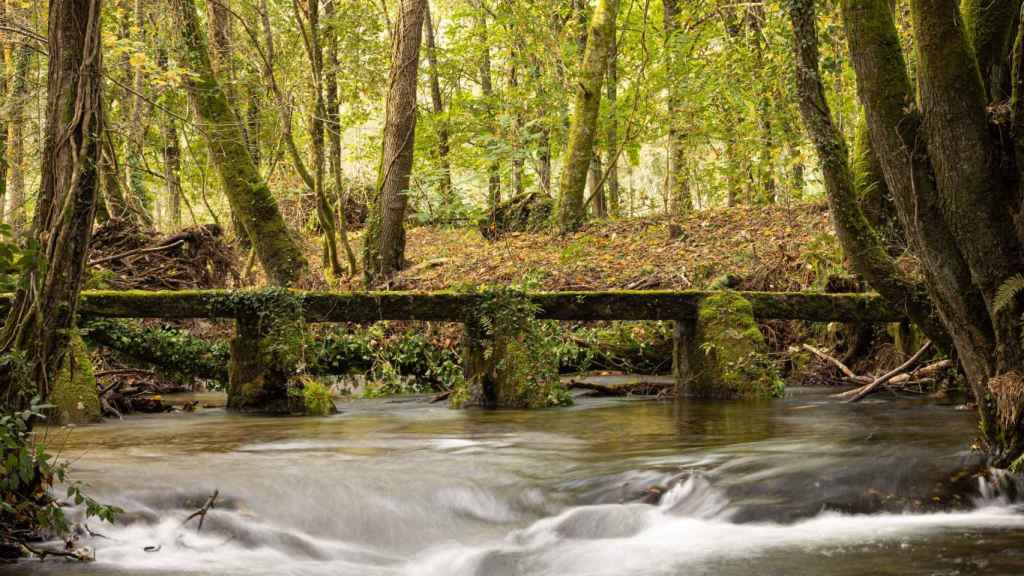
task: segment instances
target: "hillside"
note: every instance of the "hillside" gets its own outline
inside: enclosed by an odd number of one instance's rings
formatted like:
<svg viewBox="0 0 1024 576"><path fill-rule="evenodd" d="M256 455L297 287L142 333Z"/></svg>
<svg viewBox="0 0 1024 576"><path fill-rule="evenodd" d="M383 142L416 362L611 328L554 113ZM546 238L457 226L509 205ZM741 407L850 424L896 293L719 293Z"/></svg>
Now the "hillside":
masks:
<svg viewBox="0 0 1024 576"><path fill-rule="evenodd" d="M742 277L742 288L760 290L798 290L808 288L840 269L842 261L826 205L818 203L786 206L738 207L697 212L679 221L683 235L675 240L669 238L667 217L638 218L592 223L579 232L563 237L550 233L511 233L494 242L486 241L476 229L421 227L409 229L406 252L410 265L391 282L392 289L438 290L470 284L518 284L528 281L534 288L549 290L666 289L702 288L725 273ZM361 277L341 282L341 289L364 289ZM319 245L311 245L310 262L319 263ZM352 237L356 250L361 248L362 234L360 230Z"/></svg>

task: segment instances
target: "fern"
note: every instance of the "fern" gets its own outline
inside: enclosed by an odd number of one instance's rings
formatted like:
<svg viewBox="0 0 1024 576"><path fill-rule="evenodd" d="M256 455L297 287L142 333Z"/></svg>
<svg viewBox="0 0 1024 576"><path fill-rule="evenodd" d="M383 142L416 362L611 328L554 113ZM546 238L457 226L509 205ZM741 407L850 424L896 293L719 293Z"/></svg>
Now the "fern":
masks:
<svg viewBox="0 0 1024 576"><path fill-rule="evenodd" d="M1024 274L1017 273L1004 281L998 289L993 304L993 313L998 313L1007 306L1011 304L1016 296L1024 291Z"/></svg>

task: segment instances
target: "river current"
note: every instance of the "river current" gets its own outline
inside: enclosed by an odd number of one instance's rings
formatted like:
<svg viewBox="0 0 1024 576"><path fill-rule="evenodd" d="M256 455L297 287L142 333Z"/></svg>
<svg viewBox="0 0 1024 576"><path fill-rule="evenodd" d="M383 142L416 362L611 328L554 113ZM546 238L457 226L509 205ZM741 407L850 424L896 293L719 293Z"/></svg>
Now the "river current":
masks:
<svg viewBox="0 0 1024 576"><path fill-rule="evenodd" d="M534 411L456 411L419 401L363 401L340 405L342 413L330 418L268 418L232 415L216 409L193 414L143 416L70 430L48 430L48 442L73 462L73 472L96 498L127 510L115 527L92 521L81 542L95 548L96 562L79 565L50 560L0 566L0 575L430 575L862 575L1024 575L1024 510L1013 502L1011 486L971 475L980 460L970 451L974 416L950 406L908 401L838 404L819 395L805 393L779 401L758 403L582 400L571 408ZM196 520L181 523L217 489L220 496L198 532Z"/></svg>

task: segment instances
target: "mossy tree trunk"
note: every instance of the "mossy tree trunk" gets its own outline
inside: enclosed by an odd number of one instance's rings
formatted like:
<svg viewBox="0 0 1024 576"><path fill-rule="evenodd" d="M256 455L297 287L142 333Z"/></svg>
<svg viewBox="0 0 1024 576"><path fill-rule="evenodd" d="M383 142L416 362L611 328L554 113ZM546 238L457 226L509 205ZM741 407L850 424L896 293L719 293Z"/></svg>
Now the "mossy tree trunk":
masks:
<svg viewBox="0 0 1024 576"><path fill-rule="evenodd" d="M581 227L586 218L585 192L587 176L594 150L594 144L597 133L603 82L615 29L617 0L599 0L589 25L583 59L579 74L572 119L569 130L565 161L561 177L558 207L558 224L560 232L565 233L574 231Z"/></svg>
<svg viewBox="0 0 1024 576"><path fill-rule="evenodd" d="M271 282L277 285L288 286L298 284L306 273L307 263L296 241L290 234L273 195L252 161L236 116L230 107L226 96L213 72L205 39L200 26L194 0L174 0L182 35L180 53L182 61L192 73L187 80L188 89L203 124L209 150L223 181L226 194L233 213L237 215L253 243L256 255Z"/></svg>
<svg viewBox="0 0 1024 576"><path fill-rule="evenodd" d="M39 264L27 270L0 334L0 349L7 358L0 373L0 401L6 407L24 407L36 392L47 397L66 353L69 335L73 325L85 268L95 211L98 186L97 164L100 152L98 135L103 133L101 34L101 0L51 0L49 4L49 64L44 144L42 153L41 180L31 232L31 237L41 245ZM18 365L27 365L28 372L17 369Z"/></svg>
<svg viewBox="0 0 1024 576"><path fill-rule="evenodd" d="M364 243L364 268L367 284L374 285L386 280L404 266L405 233L404 222L408 191L412 169L416 122L416 97L420 47L426 0L402 0L392 36L392 57L386 105L382 152L376 192L367 225Z"/></svg>
<svg viewBox="0 0 1024 576"><path fill-rule="evenodd" d="M893 194L901 226L922 266L924 283L892 282L882 274L864 277L889 300L905 309L928 336L953 345L978 403L983 442L995 465L1024 468L1024 356L1018 323L1022 310L1019 301L997 306L997 293L1005 281L1024 267L1024 244L1015 219L1020 220L1020 158L1015 154L1024 136L1024 64L1024 28L1014 31L1014 19L1005 16L1007 2L964 2L964 15L953 0L911 0L910 9L916 55L916 88L911 84L891 6L887 0L844 0L842 7L846 33L871 142L888 187ZM830 124L820 80L812 0L791 0L790 13L796 33L802 113L826 169L826 184L841 242L851 260L871 263L874 273L893 270L872 228L843 231L844 219L866 224L861 214L850 208L850 173L846 166L845 147ZM1011 117L999 139L994 138L987 110L1008 103ZM998 75L1012 69L1010 101L996 88L1005 85ZM1012 55L1002 48L1015 33L1017 41Z"/></svg>

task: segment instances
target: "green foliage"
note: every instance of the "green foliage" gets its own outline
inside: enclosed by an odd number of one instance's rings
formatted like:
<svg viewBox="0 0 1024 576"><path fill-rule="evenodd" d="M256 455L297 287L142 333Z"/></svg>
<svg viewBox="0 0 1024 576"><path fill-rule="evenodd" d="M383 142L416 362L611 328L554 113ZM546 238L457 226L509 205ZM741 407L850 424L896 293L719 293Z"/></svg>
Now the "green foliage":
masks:
<svg viewBox="0 0 1024 576"><path fill-rule="evenodd" d="M485 364L493 367L493 374L482 377L492 380L497 390L497 402L500 407L534 408L572 404L571 396L559 380L559 351L560 329L556 321L539 321L535 317L539 309L535 303L524 295L528 287L481 287L477 292L480 297L478 306L469 322L478 327L481 333L477 335L490 343L485 352ZM450 402L454 407L464 406L474 394L467 389L475 383L466 382L453 392Z"/></svg>
<svg viewBox="0 0 1024 576"><path fill-rule="evenodd" d="M95 319L84 326L83 335L90 336L121 354L155 365L161 373L179 382L187 383L198 377L209 380L214 390L225 385L230 354L228 345L221 341L209 341L192 336L187 330L168 325L154 327L144 326L141 322L128 320Z"/></svg>
<svg viewBox="0 0 1024 576"><path fill-rule="evenodd" d="M68 481L68 463L57 459L47 452L44 446L33 442L31 430L34 423L45 419L44 412L52 406L41 404L37 397L27 410L0 415L0 542L21 543L43 533L65 538L71 534L71 528L61 503L54 496L52 490L58 482L66 485L66 498L75 505L84 506L86 517L95 517L111 523L121 511L118 507L100 504L86 494L81 483Z"/></svg>
<svg viewBox="0 0 1024 576"><path fill-rule="evenodd" d="M1024 292L1024 274L1017 273L1004 281L999 287L993 302L993 313L998 313L1011 304L1018 295Z"/></svg>
<svg viewBox="0 0 1024 576"><path fill-rule="evenodd" d="M326 416L335 412L335 407L329 390L323 383L316 379L308 376L302 378L302 388L303 402L305 409L305 414L311 416Z"/></svg>

